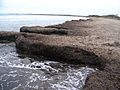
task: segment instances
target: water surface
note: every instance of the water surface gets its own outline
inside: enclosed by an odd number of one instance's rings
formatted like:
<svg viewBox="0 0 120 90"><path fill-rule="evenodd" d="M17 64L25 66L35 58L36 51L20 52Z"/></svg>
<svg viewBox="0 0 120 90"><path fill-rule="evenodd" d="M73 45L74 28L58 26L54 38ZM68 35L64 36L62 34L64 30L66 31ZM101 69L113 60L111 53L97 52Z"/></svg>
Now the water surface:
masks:
<svg viewBox="0 0 120 90"><path fill-rule="evenodd" d="M20 27L25 26L44 26L58 24L66 22L64 21L73 20L78 20L82 18L83 19L87 19L82 17L77 17L63 16L51 16L37 15L0 15L0 31L19 31L20 29Z"/></svg>
<svg viewBox="0 0 120 90"><path fill-rule="evenodd" d="M83 86L85 82L87 75L95 71L94 69L86 67L82 67L78 65L74 65L63 63L52 61L35 61L30 58L26 57L24 58L20 58L20 55L16 53L15 43L1 43L0 46L0 86L1 90L78 90L82 89Z"/></svg>

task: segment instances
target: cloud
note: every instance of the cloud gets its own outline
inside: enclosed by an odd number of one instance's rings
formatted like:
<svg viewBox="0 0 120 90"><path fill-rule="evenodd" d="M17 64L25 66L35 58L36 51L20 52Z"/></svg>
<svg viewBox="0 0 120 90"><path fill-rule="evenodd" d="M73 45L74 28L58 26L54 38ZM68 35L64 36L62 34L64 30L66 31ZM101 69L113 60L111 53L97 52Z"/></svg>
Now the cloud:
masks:
<svg viewBox="0 0 120 90"><path fill-rule="evenodd" d="M0 8L1 8L3 4L2 0L0 0Z"/></svg>
<svg viewBox="0 0 120 90"><path fill-rule="evenodd" d="M118 14L119 13L120 15L120 0L0 0L1 1L3 1L2 5L3 7L1 10L1 11L6 12L16 12L33 13L58 13L75 14L101 14L114 13Z"/></svg>

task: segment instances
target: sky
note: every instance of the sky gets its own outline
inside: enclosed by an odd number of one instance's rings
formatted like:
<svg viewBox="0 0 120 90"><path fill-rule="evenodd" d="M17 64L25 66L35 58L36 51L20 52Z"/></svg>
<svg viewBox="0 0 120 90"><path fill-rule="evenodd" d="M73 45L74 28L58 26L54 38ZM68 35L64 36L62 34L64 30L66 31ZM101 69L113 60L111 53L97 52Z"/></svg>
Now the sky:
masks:
<svg viewBox="0 0 120 90"><path fill-rule="evenodd" d="M0 0L0 13L31 13L48 14L66 14L83 15L103 15L112 14L116 14L120 15L120 0Z"/></svg>

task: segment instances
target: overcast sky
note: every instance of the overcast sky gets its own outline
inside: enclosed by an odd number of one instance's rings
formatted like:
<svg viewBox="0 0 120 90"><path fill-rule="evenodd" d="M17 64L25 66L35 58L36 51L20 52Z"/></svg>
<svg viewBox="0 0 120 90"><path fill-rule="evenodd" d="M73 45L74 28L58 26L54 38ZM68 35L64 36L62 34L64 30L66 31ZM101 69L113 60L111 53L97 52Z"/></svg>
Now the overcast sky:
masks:
<svg viewBox="0 0 120 90"><path fill-rule="evenodd" d="M0 13L42 13L51 14L49 13L58 14L73 14L84 15L97 14L101 15L106 14L119 14L120 16L120 0L0 0Z"/></svg>

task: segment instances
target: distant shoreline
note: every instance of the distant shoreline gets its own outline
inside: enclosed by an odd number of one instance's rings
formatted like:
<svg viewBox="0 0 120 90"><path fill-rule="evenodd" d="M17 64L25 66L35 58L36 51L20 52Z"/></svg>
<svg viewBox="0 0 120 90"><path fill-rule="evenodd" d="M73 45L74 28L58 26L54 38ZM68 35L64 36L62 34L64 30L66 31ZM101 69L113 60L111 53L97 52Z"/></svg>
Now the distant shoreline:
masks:
<svg viewBox="0 0 120 90"><path fill-rule="evenodd" d="M1 13L0 15L37 15L50 16L65 16L78 17L86 17L81 15L76 15L64 14L38 14L26 13L27 14L23 13Z"/></svg>
<svg viewBox="0 0 120 90"><path fill-rule="evenodd" d="M120 21L120 16L116 14L102 15L90 15L84 16L86 15L82 16L84 15L78 15L64 14L43 14L29 13L0 13L0 15L31 15L32 17L32 15L45 16L63 16L76 17L95 17L100 18L98 17L106 18L119 19Z"/></svg>

